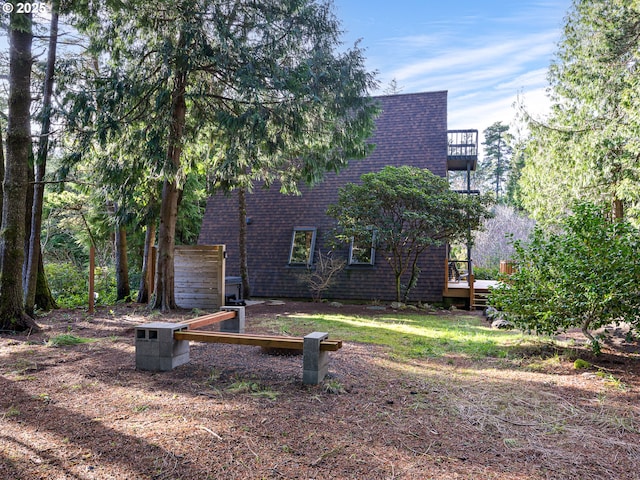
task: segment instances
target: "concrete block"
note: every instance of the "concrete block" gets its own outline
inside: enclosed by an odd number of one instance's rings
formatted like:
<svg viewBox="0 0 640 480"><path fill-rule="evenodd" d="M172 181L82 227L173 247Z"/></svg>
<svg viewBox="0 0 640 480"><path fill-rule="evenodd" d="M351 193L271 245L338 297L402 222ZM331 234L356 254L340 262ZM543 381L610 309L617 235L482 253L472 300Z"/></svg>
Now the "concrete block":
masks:
<svg viewBox="0 0 640 480"><path fill-rule="evenodd" d="M303 383L316 385L322 382L328 371L328 352L324 351L320 351L320 343L328 337L328 332L314 332L304 337L303 348Z"/></svg>
<svg viewBox="0 0 640 480"><path fill-rule="evenodd" d="M157 371L170 371L179 366L189 362L189 353L174 357L162 357L152 356L136 355L136 369L140 370Z"/></svg>
<svg viewBox="0 0 640 480"><path fill-rule="evenodd" d="M220 308L223 311L236 311L236 317L232 319L220 322L220 332L245 333L245 307L241 306L224 306Z"/></svg>
<svg viewBox="0 0 640 480"><path fill-rule="evenodd" d="M180 324L164 322L153 322L136 326L136 368L143 370L164 371L168 371L189 361L189 342L174 340L173 335L175 331L185 330L189 327Z"/></svg>

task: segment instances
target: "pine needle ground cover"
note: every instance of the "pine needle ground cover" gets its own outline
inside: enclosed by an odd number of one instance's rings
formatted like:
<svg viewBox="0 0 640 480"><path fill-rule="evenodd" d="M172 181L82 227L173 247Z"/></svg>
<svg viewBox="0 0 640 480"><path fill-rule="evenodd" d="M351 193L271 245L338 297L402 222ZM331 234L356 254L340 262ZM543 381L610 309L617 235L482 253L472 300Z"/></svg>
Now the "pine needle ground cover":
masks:
<svg viewBox="0 0 640 480"><path fill-rule="evenodd" d="M89 316L81 310L58 311L38 320L45 330L33 336L0 334L0 478L43 479L134 479L393 478L414 479L564 479L639 478L640 450L638 345L627 338L595 358L588 347L568 339L563 343L492 330L482 317L463 312L407 313L350 305L335 309L332 305L285 301L283 305L256 305L247 308L247 330L256 333L302 334L321 329L344 341L343 349L330 355L330 375L321 386L303 386L300 355L267 355L257 347L220 344L191 344L191 362L167 373L135 371L134 326L147 321L175 321L195 315L191 312L176 312L169 316L150 313L141 305L120 305ZM95 341L50 347L46 342L62 334Z"/></svg>

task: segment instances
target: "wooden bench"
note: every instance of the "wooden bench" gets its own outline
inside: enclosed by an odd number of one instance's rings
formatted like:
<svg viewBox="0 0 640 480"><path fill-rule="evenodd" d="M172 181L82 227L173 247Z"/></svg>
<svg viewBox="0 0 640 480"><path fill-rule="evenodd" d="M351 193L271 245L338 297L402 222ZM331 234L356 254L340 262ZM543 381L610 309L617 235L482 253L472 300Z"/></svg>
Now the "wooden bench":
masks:
<svg viewBox="0 0 640 480"><path fill-rule="evenodd" d="M236 318L236 311L221 311L215 313L197 317L192 319L184 320L178 323L184 324L189 326L189 329L192 329L213 324L214 323L221 322L227 320Z"/></svg>
<svg viewBox="0 0 640 480"><path fill-rule="evenodd" d="M174 333L174 339L179 340L198 341L212 343L221 343L258 346L266 348L271 348L297 350L303 350L304 346L304 337L289 337L265 335L253 334L246 334L192 330L182 330ZM342 340L320 340L319 347L320 351L338 351L342 346Z"/></svg>
<svg viewBox="0 0 640 480"><path fill-rule="evenodd" d="M226 307L227 311L219 312L176 323L155 322L136 326L136 368L141 370L168 371L189 361L189 341L259 346L265 348L296 350L303 350L303 384L320 384L328 372L328 352L339 350L342 346L342 340L328 340L328 332L314 332L304 337L289 337L243 333L244 327L244 307ZM233 326L234 332L226 331L215 332L195 329L219 322L235 322L226 326Z"/></svg>

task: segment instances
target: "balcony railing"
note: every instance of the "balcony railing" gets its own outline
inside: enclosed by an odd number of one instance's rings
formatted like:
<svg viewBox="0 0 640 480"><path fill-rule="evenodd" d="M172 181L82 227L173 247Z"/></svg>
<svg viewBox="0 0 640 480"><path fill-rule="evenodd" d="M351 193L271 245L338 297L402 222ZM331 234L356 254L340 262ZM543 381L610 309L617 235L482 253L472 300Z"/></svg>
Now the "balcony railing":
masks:
<svg viewBox="0 0 640 480"><path fill-rule="evenodd" d="M478 130L448 130L448 141L447 162L448 170L455 170L457 171L470 169L475 170L477 161L478 151Z"/></svg>

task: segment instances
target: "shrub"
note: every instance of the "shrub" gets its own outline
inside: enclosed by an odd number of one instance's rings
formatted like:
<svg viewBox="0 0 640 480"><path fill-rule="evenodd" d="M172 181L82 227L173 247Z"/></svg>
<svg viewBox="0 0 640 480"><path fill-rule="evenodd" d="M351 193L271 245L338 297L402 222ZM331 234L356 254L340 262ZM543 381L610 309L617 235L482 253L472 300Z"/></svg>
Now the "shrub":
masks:
<svg viewBox="0 0 640 480"><path fill-rule="evenodd" d="M49 263L45 264L45 270L52 294L59 306L63 308L70 308L87 303L88 281L88 274L74 264L70 262L65 263Z"/></svg>
<svg viewBox="0 0 640 480"><path fill-rule="evenodd" d="M535 230L531 242L525 246L515 241L514 259L518 266L517 271L491 292L490 301L492 305L508 314L510 320L520 328L545 334L556 334L569 328L580 327L585 336L590 340L594 351L598 351L599 344L590 331L611 323L625 321L637 329L640 324L640 231L627 221L610 221L602 208L591 204L578 204L572 214L564 220L562 233L546 233L539 229Z"/></svg>
<svg viewBox="0 0 640 480"><path fill-rule="evenodd" d="M78 266L70 262L45 264L45 270L51 291L59 306L63 308L73 308L88 305L88 268ZM115 273L113 267L96 267L94 288L98 295L96 303L107 304L114 304L116 300L116 290Z"/></svg>
<svg viewBox="0 0 640 480"><path fill-rule="evenodd" d="M300 279L310 290L314 301L320 301L324 292L330 288L334 283L338 274L343 270L346 265L346 261L335 257L331 254L334 252L324 253L318 250L315 265L308 266L305 272L300 275Z"/></svg>
<svg viewBox="0 0 640 480"><path fill-rule="evenodd" d="M498 279L499 273L499 268L487 267L474 267L473 271L474 273L474 278L477 280L494 280Z"/></svg>

